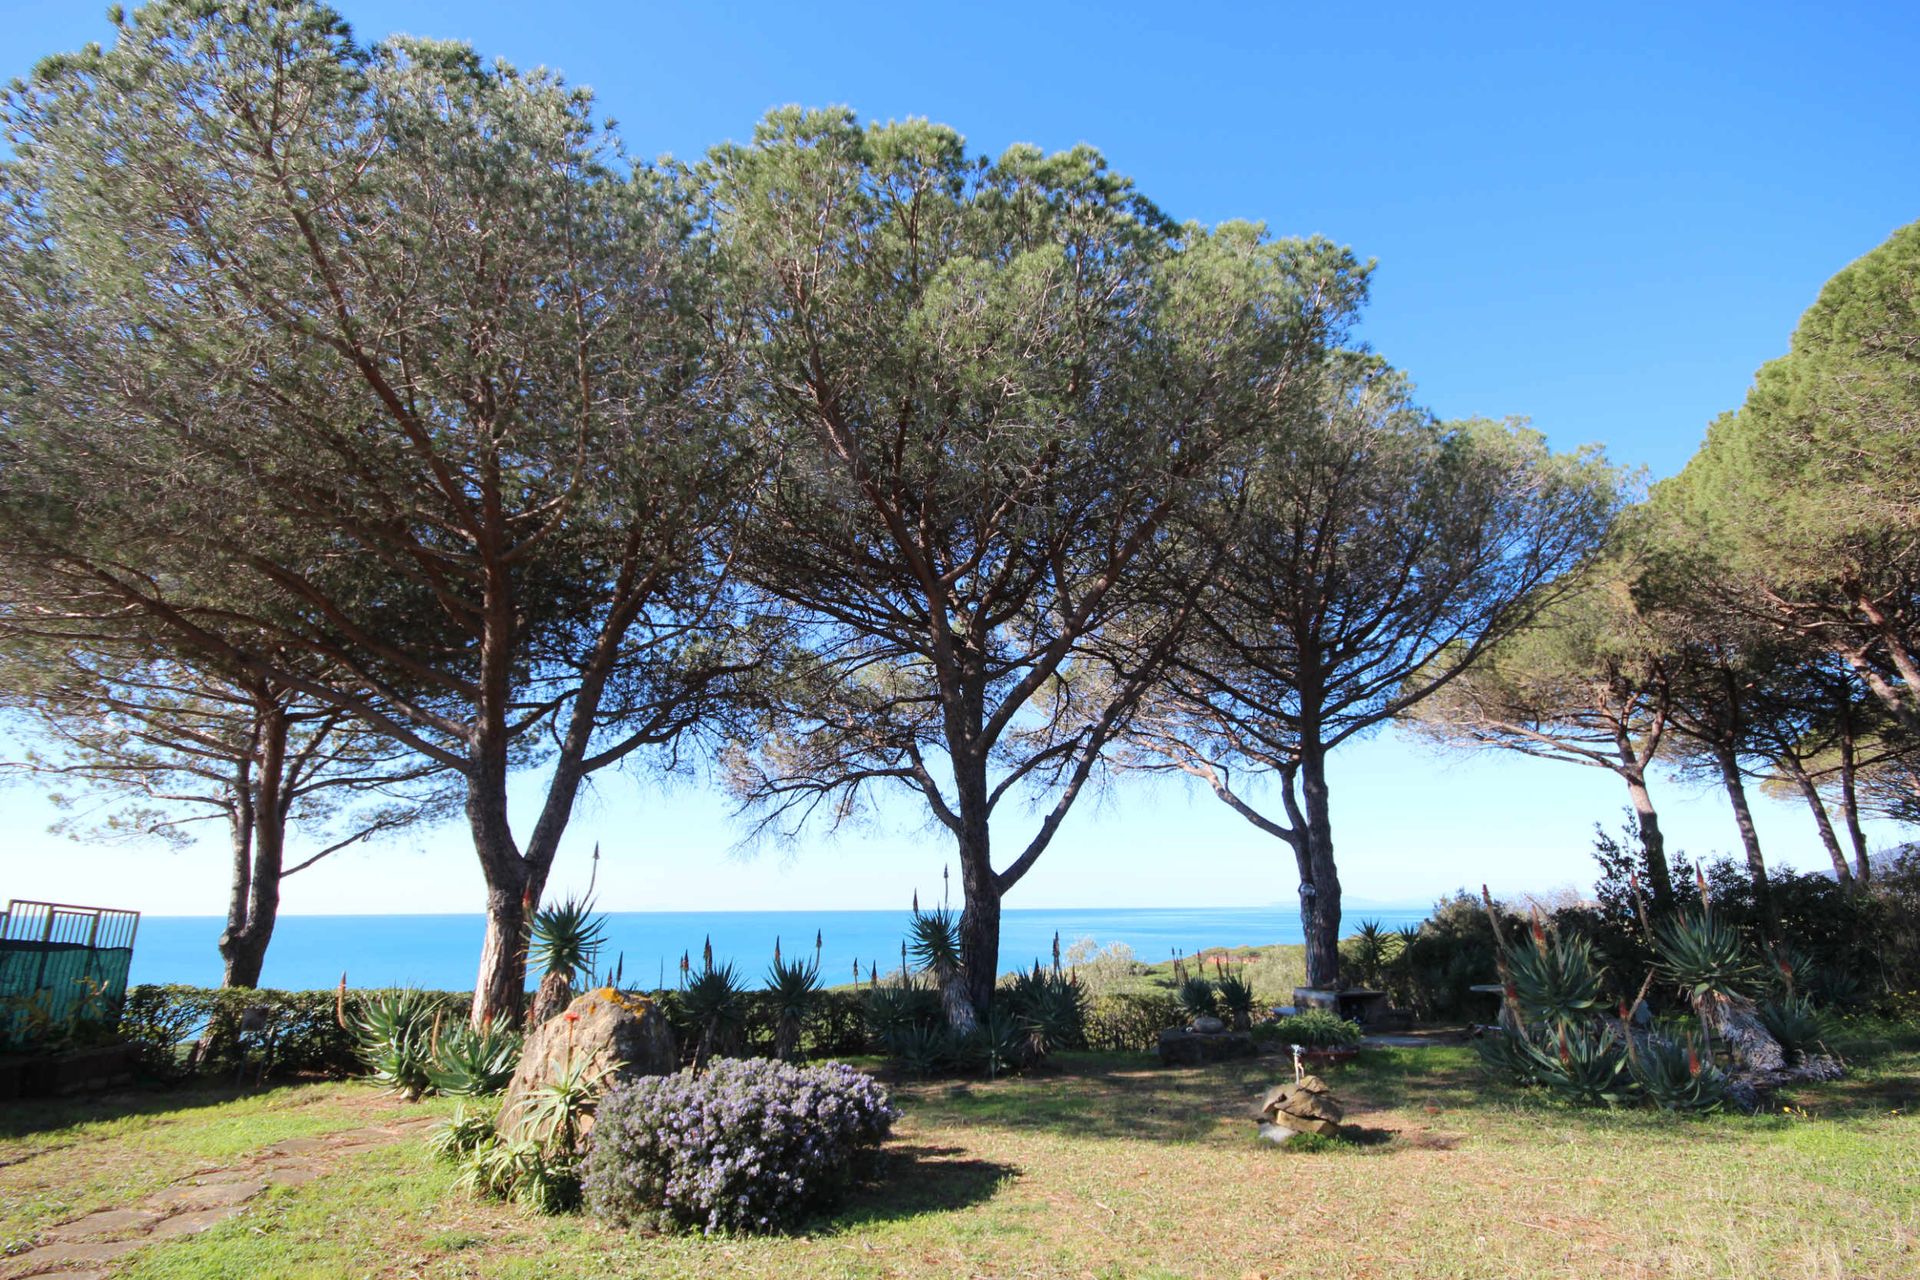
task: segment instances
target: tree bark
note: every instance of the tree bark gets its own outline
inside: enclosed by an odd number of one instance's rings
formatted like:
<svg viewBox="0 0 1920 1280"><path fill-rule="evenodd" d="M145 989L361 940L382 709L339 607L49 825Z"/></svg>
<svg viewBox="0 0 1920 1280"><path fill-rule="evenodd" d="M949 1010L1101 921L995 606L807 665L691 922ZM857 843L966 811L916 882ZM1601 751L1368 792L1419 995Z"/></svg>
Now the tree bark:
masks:
<svg viewBox="0 0 1920 1280"><path fill-rule="evenodd" d="M963 821L968 829L959 839L963 904L960 923L961 951L966 993L974 1019L984 1018L990 1010L997 981L1001 915L1001 892L990 862L990 848L984 820L976 824Z"/></svg>
<svg viewBox="0 0 1920 1280"><path fill-rule="evenodd" d="M289 724L283 709L270 695L263 695L256 732L256 760L240 773L235 822L235 866L227 927L218 942L224 965L223 984L229 987L257 988L264 965L264 957L276 925L290 800L285 791Z"/></svg>
<svg viewBox="0 0 1920 1280"><path fill-rule="evenodd" d="M1724 786L1731 804L1753 882L1755 897L1770 936L1778 936L1777 921L1764 859L1755 823L1750 810L1738 761L1730 748L1720 747L1715 753Z"/></svg>
<svg viewBox="0 0 1920 1280"><path fill-rule="evenodd" d="M1637 767L1623 772L1634 811L1648 871L1649 884L1655 915L1664 916L1670 912L1673 902L1673 893L1670 868L1664 846L1664 835L1642 771Z"/></svg>
<svg viewBox="0 0 1920 1280"><path fill-rule="evenodd" d="M1340 984L1338 949L1341 919L1341 889L1334 857L1329 808L1329 796L1324 767L1324 754L1316 747L1302 752L1301 777L1306 823L1304 833L1305 861L1311 877L1302 881L1302 923L1305 936L1307 982L1310 987L1337 990Z"/></svg>
<svg viewBox="0 0 1920 1280"><path fill-rule="evenodd" d="M1788 757L1785 764L1812 813L1823 846L1829 854L1836 880L1843 885L1849 885L1854 879L1817 786L1798 759Z"/></svg>
<svg viewBox="0 0 1920 1280"><path fill-rule="evenodd" d="M1857 876L1862 886L1870 882L1871 866L1866 837L1860 820L1857 790L1857 770L1853 727L1850 706L1843 716L1840 743L1840 770L1843 819L1847 828L1854 857Z"/></svg>

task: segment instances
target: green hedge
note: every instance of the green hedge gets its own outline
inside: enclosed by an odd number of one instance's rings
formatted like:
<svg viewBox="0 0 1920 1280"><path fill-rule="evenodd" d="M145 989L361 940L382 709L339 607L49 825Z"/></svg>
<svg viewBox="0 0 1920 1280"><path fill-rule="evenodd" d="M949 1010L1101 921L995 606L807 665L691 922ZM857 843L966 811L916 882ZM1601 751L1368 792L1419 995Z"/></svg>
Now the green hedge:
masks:
<svg viewBox="0 0 1920 1280"><path fill-rule="evenodd" d="M232 1073L246 1065L278 1075L352 1076L365 1070L350 1036L336 1021L338 992L204 987L173 984L135 986L129 992L120 1023L121 1035L140 1046L143 1063L152 1074L171 1079L194 1073ZM449 1017L463 1017L472 997L467 992L438 992L429 994L444 1005ZM248 1009L266 1008L266 1031L244 1033L241 1028ZM361 993L348 991L349 1002Z"/></svg>

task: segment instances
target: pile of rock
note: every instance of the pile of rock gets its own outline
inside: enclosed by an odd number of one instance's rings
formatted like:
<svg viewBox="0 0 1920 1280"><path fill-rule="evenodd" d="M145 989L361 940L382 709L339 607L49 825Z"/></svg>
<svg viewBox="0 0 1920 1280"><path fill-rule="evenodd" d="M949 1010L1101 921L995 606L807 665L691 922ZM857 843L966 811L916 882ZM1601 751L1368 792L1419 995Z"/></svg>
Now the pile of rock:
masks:
<svg viewBox="0 0 1920 1280"><path fill-rule="evenodd" d="M1263 1100L1258 1115L1261 1136L1277 1143L1287 1142L1299 1131L1331 1137L1339 1133L1343 1110L1327 1086L1317 1075L1307 1075L1298 1081L1280 1085L1269 1091Z"/></svg>

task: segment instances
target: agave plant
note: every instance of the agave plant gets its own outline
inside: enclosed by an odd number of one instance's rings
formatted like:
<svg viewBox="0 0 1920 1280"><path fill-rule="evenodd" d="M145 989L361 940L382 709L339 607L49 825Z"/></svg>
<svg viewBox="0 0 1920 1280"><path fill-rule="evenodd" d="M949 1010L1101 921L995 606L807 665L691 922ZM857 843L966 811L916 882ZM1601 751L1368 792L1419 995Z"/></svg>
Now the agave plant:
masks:
<svg viewBox="0 0 1920 1280"><path fill-rule="evenodd" d="M948 1067L958 1055L958 1046L950 1029L942 1025L907 1024L893 1035L889 1043L890 1052L901 1068L912 1075L923 1078L937 1073Z"/></svg>
<svg viewBox="0 0 1920 1280"><path fill-rule="evenodd" d="M438 1157L448 1160L462 1159L496 1139L496 1111L488 1106L473 1106L461 1101L451 1115L435 1124L429 1132L427 1142L430 1150Z"/></svg>
<svg viewBox="0 0 1920 1280"><path fill-rule="evenodd" d="M605 943L605 917L595 914L591 897L569 897L557 904L536 910L530 919L528 939L528 963L543 974L529 1015L536 1026L565 1009L577 985L591 981L598 956Z"/></svg>
<svg viewBox="0 0 1920 1280"><path fill-rule="evenodd" d="M1180 984L1177 994L1182 1010L1189 1018L1210 1017L1218 1016L1218 997L1212 981L1200 975L1186 977Z"/></svg>
<svg viewBox="0 0 1920 1280"><path fill-rule="evenodd" d="M1662 976L1673 982L1696 1008L1711 1000L1747 999L1759 985L1760 973L1749 958L1738 933L1731 925L1705 910L1664 921L1655 930L1655 949L1658 968Z"/></svg>
<svg viewBox="0 0 1920 1280"><path fill-rule="evenodd" d="M963 1034L973 1026L978 1014L967 991L958 917L951 909L944 906L921 911L916 900L909 922L906 952L920 969L932 976L940 992L942 1006L950 1026Z"/></svg>
<svg viewBox="0 0 1920 1280"><path fill-rule="evenodd" d="M1728 1097L1728 1080L1724 1073L1694 1045L1687 1041L1652 1035L1630 1043L1629 1071L1637 1087L1652 1104L1665 1110L1687 1112L1712 1112L1724 1108Z"/></svg>
<svg viewBox="0 0 1920 1280"><path fill-rule="evenodd" d="M801 1027L816 1001L820 986L820 966L818 950L811 961L787 961L783 959L778 938L773 959L766 977L766 987L775 1015L774 1057L787 1061L799 1056Z"/></svg>
<svg viewBox="0 0 1920 1280"><path fill-rule="evenodd" d="M892 1054L901 1036L911 1031L943 1020L939 999L935 991L904 985L875 987L865 993L864 1015L869 1032L881 1048Z"/></svg>
<svg viewBox="0 0 1920 1280"><path fill-rule="evenodd" d="M1353 939L1355 960L1363 983L1369 987L1379 987L1392 952L1394 935L1388 931L1375 919L1361 922Z"/></svg>
<svg viewBox="0 0 1920 1280"><path fill-rule="evenodd" d="M1024 1065L1030 1044L1028 1035L1004 1004L1000 1003L991 1007L987 1016L978 1020L973 1030L962 1038L960 1043L963 1056L992 1078Z"/></svg>
<svg viewBox="0 0 1920 1280"><path fill-rule="evenodd" d="M437 1010L432 999L414 988L397 988L367 994L345 1017L346 1029L353 1038L359 1056L375 1081L412 1100L420 1098L431 1085L429 1070L432 1059Z"/></svg>
<svg viewBox="0 0 1920 1280"><path fill-rule="evenodd" d="M442 1032L434 1043L425 1069L428 1082L435 1092L447 1096L474 1097L498 1093L510 1081L518 1064L522 1045L522 1036L510 1029L489 1025L478 1030L462 1023Z"/></svg>
<svg viewBox="0 0 1920 1280"><path fill-rule="evenodd" d="M1026 1031L1030 1058L1037 1060L1060 1050L1084 1047L1088 1003L1085 992L1076 979L1056 971L1043 970L1037 962L1030 972L1017 973L1004 991L1004 1000L1018 1025Z"/></svg>
<svg viewBox="0 0 1920 1280"><path fill-rule="evenodd" d="M1521 1049L1533 1059L1535 1078L1575 1104L1608 1108L1629 1100L1635 1084L1617 1036L1609 1025L1557 1026L1544 1035L1544 1045L1528 1037L1517 1041Z"/></svg>
<svg viewBox="0 0 1920 1280"><path fill-rule="evenodd" d="M611 1066L594 1067L594 1059L570 1060L563 1070L521 1100L515 1120L514 1137L533 1140L544 1151L560 1153L578 1153L585 1130L585 1119L593 1110L613 1070Z"/></svg>
<svg viewBox="0 0 1920 1280"><path fill-rule="evenodd" d="M1823 1019L1811 1000L1804 996L1786 995L1760 1004L1756 1010L1759 1020L1787 1053L1805 1056L1822 1048L1822 1038L1825 1029Z"/></svg>
<svg viewBox="0 0 1920 1280"><path fill-rule="evenodd" d="M1218 979L1216 984L1219 1009L1229 1017L1234 1030L1245 1031L1250 1029L1253 1010L1257 1002L1253 988L1242 976L1227 974Z"/></svg>
<svg viewBox="0 0 1920 1280"><path fill-rule="evenodd" d="M1526 1022L1558 1028L1574 1027L1592 1018L1603 1005L1602 970L1594 965L1591 946L1585 939L1564 936L1536 925L1531 938L1509 943L1505 955L1507 975L1519 1013Z"/></svg>
<svg viewBox="0 0 1920 1280"><path fill-rule="evenodd" d="M698 1036L695 1058L696 1063L728 1054L734 1050L745 1027L747 1012L746 990L732 962L714 965L709 957L704 968L689 980L681 997L683 1007Z"/></svg>

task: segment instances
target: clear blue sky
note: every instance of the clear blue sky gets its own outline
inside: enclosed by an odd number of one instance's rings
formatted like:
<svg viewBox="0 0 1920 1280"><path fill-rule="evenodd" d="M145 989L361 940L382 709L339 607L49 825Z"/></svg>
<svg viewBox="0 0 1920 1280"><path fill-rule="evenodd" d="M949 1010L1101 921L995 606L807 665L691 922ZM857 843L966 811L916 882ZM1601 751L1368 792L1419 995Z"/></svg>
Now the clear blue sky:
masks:
<svg viewBox="0 0 1920 1280"><path fill-rule="evenodd" d="M719 140L744 138L771 105L848 103L868 118L927 116L959 128L978 149L1091 142L1177 218L1262 218L1279 233L1323 233L1380 262L1364 336L1415 379L1440 414L1528 415L1562 447L1593 440L1660 477L1681 467L1714 414L1738 404L1757 365L1782 351L1796 319L1831 274L1920 213L1920 6L1909 3L1685 5L841 5L349 3L344 10L363 40L395 31L470 39L483 54L556 67L596 90L635 154L695 155ZM1350 750L1334 771L1336 838L1350 897L1416 902L1463 882L1516 890L1590 881L1589 828L1617 819L1625 794L1610 774L1515 759L1440 757L1385 736ZM912 823L741 861L722 801L696 782L672 792L615 777L582 809L555 883L579 883L594 840L607 850L603 901L614 909L896 906L938 882L942 842ZM1078 811L1008 905L1202 905L1291 901L1294 880L1278 848L1212 802L1160 784L1135 785ZM221 910L225 874L219 851L88 850L41 834L46 812L27 790L0 791L0 891L195 914ZM458 828L340 859L289 882L291 911L474 909L480 878ZM0 3L0 74L19 74L41 55L107 36L103 5ZM1696 853L1736 846L1725 802L1668 784L1661 798L1674 841ZM1823 862L1804 809L1766 803L1759 816L1771 859L1811 867ZM1008 821L1003 846L1031 826Z"/></svg>

